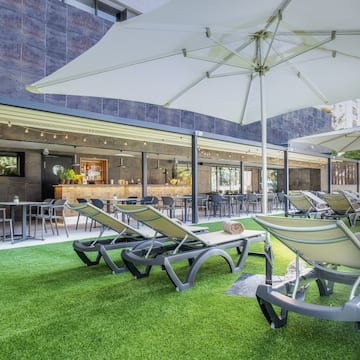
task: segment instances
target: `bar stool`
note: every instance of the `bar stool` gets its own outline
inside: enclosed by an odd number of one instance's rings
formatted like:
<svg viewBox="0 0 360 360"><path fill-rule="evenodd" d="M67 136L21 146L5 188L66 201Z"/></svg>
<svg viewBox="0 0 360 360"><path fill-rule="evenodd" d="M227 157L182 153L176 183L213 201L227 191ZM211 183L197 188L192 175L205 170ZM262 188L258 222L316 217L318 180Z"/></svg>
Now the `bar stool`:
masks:
<svg viewBox="0 0 360 360"><path fill-rule="evenodd" d="M6 215L6 209L4 208L0 208L0 224L2 224L2 236L4 242L6 239L6 223L10 224L9 225L9 230L11 242L15 241L14 240L13 233L13 223L12 218L7 218Z"/></svg>

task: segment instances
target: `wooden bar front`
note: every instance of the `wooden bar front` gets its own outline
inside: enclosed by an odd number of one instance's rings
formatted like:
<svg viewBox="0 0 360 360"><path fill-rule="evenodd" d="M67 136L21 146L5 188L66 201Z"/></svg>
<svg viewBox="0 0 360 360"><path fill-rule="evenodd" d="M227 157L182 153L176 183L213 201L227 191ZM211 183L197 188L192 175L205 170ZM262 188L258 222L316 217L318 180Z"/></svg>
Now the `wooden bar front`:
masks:
<svg viewBox="0 0 360 360"><path fill-rule="evenodd" d="M136 196L141 199L142 195L142 185L121 185L103 184L105 185L98 184L94 185L76 184L55 185L54 188L55 199L65 199L72 203L76 202L76 198L85 198L89 200L92 198L98 198L104 200L113 199L114 195L118 198L126 198L130 196ZM191 195L191 185L153 185L149 184L147 188L147 195L152 196L157 196L160 201L162 196Z"/></svg>

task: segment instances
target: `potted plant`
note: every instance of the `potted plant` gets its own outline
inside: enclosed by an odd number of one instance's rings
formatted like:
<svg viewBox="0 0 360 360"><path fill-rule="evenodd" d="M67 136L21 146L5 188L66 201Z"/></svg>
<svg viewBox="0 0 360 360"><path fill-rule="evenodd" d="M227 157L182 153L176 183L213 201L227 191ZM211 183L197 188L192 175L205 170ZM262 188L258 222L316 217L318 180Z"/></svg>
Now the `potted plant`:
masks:
<svg viewBox="0 0 360 360"><path fill-rule="evenodd" d="M57 175L59 179L59 184L64 184L65 182L65 172L63 168L59 169L58 168Z"/></svg>
<svg viewBox="0 0 360 360"><path fill-rule="evenodd" d="M74 183L74 182L76 179L76 174L74 170L70 168L66 169L64 169L65 177L66 184L67 183Z"/></svg>

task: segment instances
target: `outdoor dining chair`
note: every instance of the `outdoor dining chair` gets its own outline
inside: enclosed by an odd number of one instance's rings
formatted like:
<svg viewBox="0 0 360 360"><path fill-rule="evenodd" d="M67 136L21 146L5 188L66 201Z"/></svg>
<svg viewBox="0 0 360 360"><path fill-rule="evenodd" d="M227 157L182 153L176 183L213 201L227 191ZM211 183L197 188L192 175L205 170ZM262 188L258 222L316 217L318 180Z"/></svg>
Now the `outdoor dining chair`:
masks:
<svg viewBox="0 0 360 360"><path fill-rule="evenodd" d="M218 214L220 217L225 216L228 203L227 199L224 198L221 194L217 193L214 193L210 195L211 216L212 215L216 217Z"/></svg>
<svg viewBox="0 0 360 360"><path fill-rule="evenodd" d="M96 207L102 210L103 210L105 205L103 201L100 199L96 198L92 198L91 201L92 204ZM96 227L96 221L93 219L91 219L90 226L90 231L91 231L93 227Z"/></svg>
<svg viewBox="0 0 360 360"><path fill-rule="evenodd" d="M51 206L51 222L52 220L55 225L55 229L58 236L59 234L58 225L60 220L62 222L65 230L66 236L69 237L69 232L67 226L65 214L65 205L67 201L68 200L62 199L57 199Z"/></svg>
<svg viewBox="0 0 360 360"><path fill-rule="evenodd" d="M161 197L162 201L162 205L160 208L160 210L164 212L165 211L170 218L173 218L175 215L175 200L173 197L169 196L163 196Z"/></svg>
<svg viewBox="0 0 360 360"><path fill-rule="evenodd" d="M5 241L6 239L6 224L9 224L9 234L11 242L14 242L13 229L14 226L12 218L7 217L5 208L0 208L0 223L2 230L2 240Z"/></svg>
<svg viewBox="0 0 360 360"><path fill-rule="evenodd" d="M87 203L87 199L83 198L78 198L76 199L79 204L83 203ZM78 215L76 225L76 231L78 228L79 222L81 215L79 212ZM88 218L89 217L85 217L85 231L87 230Z"/></svg>

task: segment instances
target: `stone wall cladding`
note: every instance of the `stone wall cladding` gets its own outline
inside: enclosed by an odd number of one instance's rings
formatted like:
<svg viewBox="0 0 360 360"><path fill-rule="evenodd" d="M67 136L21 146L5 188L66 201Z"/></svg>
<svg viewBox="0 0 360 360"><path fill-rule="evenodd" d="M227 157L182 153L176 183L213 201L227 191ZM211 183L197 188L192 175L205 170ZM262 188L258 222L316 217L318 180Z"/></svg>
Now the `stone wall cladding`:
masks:
<svg viewBox="0 0 360 360"><path fill-rule="evenodd" d="M259 123L242 126L234 123L204 115L181 110L169 109L156 105L123 100L55 95L47 95L31 94L25 90L25 86L53 72L78 56L98 42L111 26L110 22L56 0L20 0L14 1L0 0L0 26L2 30L0 34L0 96L10 97L19 100L28 100L38 103L44 103L72 109L84 110L112 116L161 124L182 128L213 133L256 141L261 141L261 127ZM330 116L316 109L311 108L279 116L268 120L268 142L281 145L286 144L288 139L331 130L331 120Z"/></svg>

